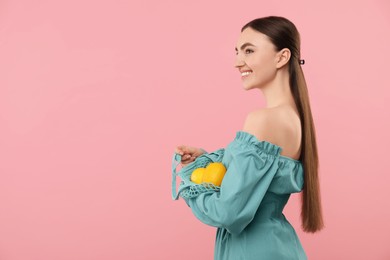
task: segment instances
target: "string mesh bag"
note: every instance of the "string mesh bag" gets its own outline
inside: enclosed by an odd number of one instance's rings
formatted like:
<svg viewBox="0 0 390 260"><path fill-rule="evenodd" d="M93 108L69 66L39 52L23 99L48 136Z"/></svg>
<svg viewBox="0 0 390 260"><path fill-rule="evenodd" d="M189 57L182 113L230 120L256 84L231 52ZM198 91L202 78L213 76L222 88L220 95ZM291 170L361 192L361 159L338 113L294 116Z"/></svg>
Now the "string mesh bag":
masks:
<svg viewBox="0 0 390 260"><path fill-rule="evenodd" d="M191 175L194 170L198 168L204 168L208 166L211 162L221 162L224 154L224 148L222 148L210 153L205 153L196 158L194 161L182 168L181 168L179 172L176 172L176 167L180 164L181 160L181 155L175 153L173 157L172 166L172 196L173 200L178 200L179 196L183 198L192 198L197 196L202 193L207 193L218 192L221 188L211 183L205 183L197 184L191 181ZM176 179L178 175L181 180L178 191L176 191Z"/></svg>

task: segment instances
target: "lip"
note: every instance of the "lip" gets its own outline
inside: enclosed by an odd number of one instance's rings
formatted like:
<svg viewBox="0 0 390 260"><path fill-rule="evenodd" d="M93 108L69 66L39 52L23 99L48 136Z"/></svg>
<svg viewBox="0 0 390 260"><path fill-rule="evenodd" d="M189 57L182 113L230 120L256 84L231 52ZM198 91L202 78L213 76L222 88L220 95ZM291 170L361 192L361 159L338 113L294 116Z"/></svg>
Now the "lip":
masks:
<svg viewBox="0 0 390 260"><path fill-rule="evenodd" d="M250 71L248 72L252 72L252 70L248 69L242 69L244 70L240 70L239 69L240 73Z"/></svg>

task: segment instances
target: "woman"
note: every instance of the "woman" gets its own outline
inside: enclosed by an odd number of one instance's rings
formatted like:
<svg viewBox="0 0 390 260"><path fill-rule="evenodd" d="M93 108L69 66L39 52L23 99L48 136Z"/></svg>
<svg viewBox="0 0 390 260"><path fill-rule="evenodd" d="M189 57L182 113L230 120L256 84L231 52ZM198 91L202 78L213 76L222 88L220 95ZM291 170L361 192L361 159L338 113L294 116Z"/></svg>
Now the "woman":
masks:
<svg viewBox="0 0 390 260"><path fill-rule="evenodd" d="M270 16L253 20L243 27L237 43L235 67L239 70L245 90L261 89L266 101L267 107L250 112L247 116L242 130L238 131L234 140L224 149L217 150L223 154L222 163L226 166L227 170L219 192L199 194L196 198L185 199L195 216L204 223L218 228L215 249L215 259L246 259L307 259L307 256L294 229L287 220L282 211L292 193L303 191L301 213L302 227L305 232L315 233L324 227L321 209L318 173L318 158L315 131L306 84L301 66L304 62L300 57L300 36L294 24L284 17ZM175 152L181 155L181 162L183 166L193 162L200 156L207 152L200 148L182 145L175 148Z"/></svg>

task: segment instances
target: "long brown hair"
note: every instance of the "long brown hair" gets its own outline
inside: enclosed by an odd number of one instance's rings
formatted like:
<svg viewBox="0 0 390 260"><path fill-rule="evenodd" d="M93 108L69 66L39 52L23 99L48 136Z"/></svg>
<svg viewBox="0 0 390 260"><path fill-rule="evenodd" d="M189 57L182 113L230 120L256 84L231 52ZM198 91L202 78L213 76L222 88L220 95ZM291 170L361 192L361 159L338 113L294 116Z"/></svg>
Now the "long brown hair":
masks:
<svg viewBox="0 0 390 260"><path fill-rule="evenodd" d="M301 121L302 133L302 146L301 155L299 159L302 162L304 170L304 180L303 193L301 197L302 206L301 209L301 215L302 227L304 231L314 233L320 230L324 227L321 204L319 179L318 172L319 163L314 123L313 120L310 106L309 97L306 83L300 62L300 35L294 24L289 20L283 17L272 16L260 18L251 21L242 27L241 32L248 27L268 36L271 41L274 45L277 51L287 48L290 50L291 54L288 64L289 68L289 78L291 91L298 110Z"/></svg>

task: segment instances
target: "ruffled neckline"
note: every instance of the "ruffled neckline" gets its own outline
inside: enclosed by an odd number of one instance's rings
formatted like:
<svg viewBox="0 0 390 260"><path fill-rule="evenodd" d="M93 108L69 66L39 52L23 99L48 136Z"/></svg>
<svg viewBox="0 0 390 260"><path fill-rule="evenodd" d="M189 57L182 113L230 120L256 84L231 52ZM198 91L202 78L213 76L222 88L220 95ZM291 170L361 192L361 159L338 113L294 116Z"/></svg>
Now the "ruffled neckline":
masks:
<svg viewBox="0 0 390 260"><path fill-rule="evenodd" d="M254 145L260 149L268 154L276 156L279 156L281 160L283 160L297 164L302 164L302 162L298 160L286 156L280 155L282 149L283 148L273 143L263 140L261 140L257 139L257 137L250 133L240 130L235 133L237 134L236 135L235 140L237 140L240 142L246 143L250 145Z"/></svg>

